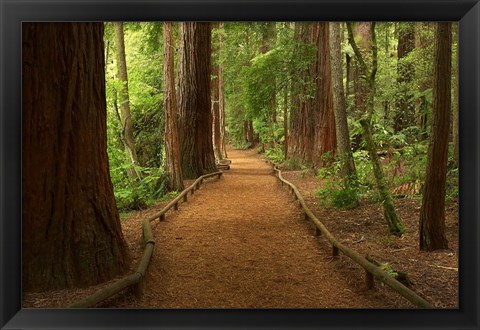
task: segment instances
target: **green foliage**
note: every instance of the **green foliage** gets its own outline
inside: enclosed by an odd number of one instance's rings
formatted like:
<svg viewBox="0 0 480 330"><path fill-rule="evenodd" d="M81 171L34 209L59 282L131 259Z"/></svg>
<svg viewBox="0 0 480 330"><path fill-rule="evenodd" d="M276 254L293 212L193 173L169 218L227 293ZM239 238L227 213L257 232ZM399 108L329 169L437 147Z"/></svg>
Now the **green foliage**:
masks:
<svg viewBox="0 0 480 330"><path fill-rule="evenodd" d="M280 145L276 145L274 148L270 148L265 151L265 156L273 162L279 164L277 163L282 163L284 160L284 153L283 149Z"/></svg>
<svg viewBox="0 0 480 330"><path fill-rule="evenodd" d="M324 187L317 190L316 195L320 198L320 202L323 206L330 207L346 209L350 209L354 208L358 206L358 193L356 187L343 187L337 183L333 182L327 182Z"/></svg>

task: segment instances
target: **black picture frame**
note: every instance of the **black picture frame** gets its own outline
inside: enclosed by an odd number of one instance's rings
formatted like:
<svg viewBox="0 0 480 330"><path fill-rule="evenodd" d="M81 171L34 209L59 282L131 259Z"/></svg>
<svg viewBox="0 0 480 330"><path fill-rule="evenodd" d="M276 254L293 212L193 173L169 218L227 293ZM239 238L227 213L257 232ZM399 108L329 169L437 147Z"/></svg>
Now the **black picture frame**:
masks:
<svg viewBox="0 0 480 330"><path fill-rule="evenodd" d="M81 1L37 0L0 0L1 43L0 136L1 225L0 325L2 329L152 329L297 329L301 328L340 329L479 329L479 224L479 149L479 116L480 6L477 0L423 0L419 1L329 0L169 0ZM310 309L289 310L277 309L176 310L144 309L21 309L21 61L21 22L26 21L167 21L187 21L367 21L459 21L459 79L460 139L459 268L459 309L410 310L360 309L341 310L337 309L322 310Z"/></svg>

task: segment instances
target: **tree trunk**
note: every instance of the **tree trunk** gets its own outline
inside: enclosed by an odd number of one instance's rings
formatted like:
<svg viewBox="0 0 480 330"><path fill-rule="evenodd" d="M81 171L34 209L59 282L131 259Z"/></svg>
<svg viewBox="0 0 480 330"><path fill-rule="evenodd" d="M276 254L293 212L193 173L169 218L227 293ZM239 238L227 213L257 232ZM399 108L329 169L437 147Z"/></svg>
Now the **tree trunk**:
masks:
<svg viewBox="0 0 480 330"><path fill-rule="evenodd" d="M108 280L127 271L129 264L128 251L122 233L108 167L106 131L106 108L103 33L103 23L23 23L22 35L23 74L22 157L22 278L24 291L39 291L91 285Z"/></svg>
<svg viewBox="0 0 480 330"><path fill-rule="evenodd" d="M123 86L119 94L120 108L121 106L122 134L126 149L133 165L139 165L134 141L132 120L131 116L130 107L128 87L128 81L125 51L124 38L123 22L114 22L117 53L117 64L119 79L122 82ZM133 174L140 175L135 169Z"/></svg>
<svg viewBox="0 0 480 330"><path fill-rule="evenodd" d="M313 152L315 137L314 133L315 125L313 110L315 96L314 77L316 68L314 58L311 57L305 46L314 44L315 32L315 23L311 23L295 22L295 39L298 46L296 52L300 60L309 63L307 67L296 75L301 76L292 82L292 105L290 123L290 154L289 158L296 159L304 164L313 165Z"/></svg>
<svg viewBox="0 0 480 330"><path fill-rule="evenodd" d="M217 59L213 61L211 77L211 98L212 118L213 146L216 159L220 160L224 158L223 156L222 143L222 136L221 131L222 119L220 113L220 71L219 56L220 44L218 40L214 40L211 44L215 46L212 50L212 56ZM219 29L219 23L213 23L212 28Z"/></svg>
<svg viewBox="0 0 480 330"><path fill-rule="evenodd" d="M377 188L381 198L384 212L384 219L386 220L390 234L397 236L401 236L404 232L404 228L402 223L395 211L392 198L387 186L382 166L377 154L377 149L373 139L372 124L374 110L375 80L378 64L376 35L375 34L375 23L371 23L370 27L371 43L371 56L372 60L371 67L369 71L363 56L354 39L352 29L351 23L347 23L349 41L355 53L363 77L365 77L368 93L367 93L365 114L360 121L362 126L367 149L373 167Z"/></svg>
<svg viewBox="0 0 480 330"><path fill-rule="evenodd" d="M432 130L430 138L427 165L425 184L423 193L422 206L420 212L420 249L428 251L448 248L448 244L445 233L445 188L448 154L448 144L450 120L451 96L451 43L452 39L451 28L451 23L437 23L435 34L434 63L433 98L433 107Z"/></svg>
<svg viewBox="0 0 480 330"><path fill-rule="evenodd" d="M404 60L415 47L415 33L413 23L406 23L400 23L400 27L398 35L398 52L397 75L397 83L398 87L396 105L396 109L394 119L394 129L396 133L414 124L415 122L415 104L412 92L412 80L414 76L414 69L412 61Z"/></svg>
<svg viewBox="0 0 480 330"><path fill-rule="evenodd" d="M348 127L345 96L343 85L342 59L341 54L340 23L330 23L331 70L332 74L333 102L333 107L335 118L337 142L337 153L340 160L341 168L341 174L344 180L345 187L349 187L356 177L356 171L351 148L349 131Z"/></svg>
<svg viewBox="0 0 480 330"><path fill-rule="evenodd" d="M182 169L180 159L180 147L178 121L178 112L175 87L174 68L174 51L175 47L173 37L173 23L169 22L165 22L163 26L163 43L164 61L163 65L164 79L164 94L165 128L166 169L170 179L168 188L172 191L181 191L184 189Z"/></svg>
<svg viewBox="0 0 480 330"><path fill-rule="evenodd" d="M219 102L219 112L220 134L220 153L221 159L227 158L226 144L225 131L225 124L226 126L225 117L225 98L224 89L223 66L220 62L219 67L219 97L218 96ZM223 42L223 36L224 35L220 34L220 44L219 51L222 52ZM223 32L223 23L220 23L220 28Z"/></svg>
<svg viewBox="0 0 480 330"><path fill-rule="evenodd" d="M212 138L212 122L210 93L211 55L211 28L210 23L182 22L180 26L180 36L181 42L180 46L179 75L179 98L181 161L184 178L193 179L204 174L216 171L215 160Z"/></svg>
<svg viewBox="0 0 480 330"><path fill-rule="evenodd" d="M335 154L336 144L335 118L333 111L333 97L331 71L330 67L329 26L328 22L321 22L316 24L317 30L316 43L317 49L316 64L316 73L314 77L316 89L315 100L315 107L313 111L315 115L315 137L313 154L314 154L313 162L315 167L321 167L332 161ZM324 155L330 153L330 159L326 159Z"/></svg>

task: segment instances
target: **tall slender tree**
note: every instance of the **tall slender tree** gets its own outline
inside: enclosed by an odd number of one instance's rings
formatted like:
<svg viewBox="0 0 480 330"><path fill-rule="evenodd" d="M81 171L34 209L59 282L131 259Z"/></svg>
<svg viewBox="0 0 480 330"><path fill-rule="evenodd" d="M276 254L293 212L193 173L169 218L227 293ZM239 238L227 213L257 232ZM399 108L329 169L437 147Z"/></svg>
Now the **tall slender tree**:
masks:
<svg viewBox="0 0 480 330"><path fill-rule="evenodd" d="M22 34L23 76L22 153L22 271L23 290L37 291L90 285L105 281L126 271L129 265L128 251L122 233L108 168L106 129L106 111L103 30L103 23L23 23Z"/></svg>
<svg viewBox="0 0 480 330"><path fill-rule="evenodd" d="M211 73L211 23L183 22L180 25L180 47L178 81L178 99L180 118L180 146L182 170L185 179L191 179L216 170L212 138L212 123L210 89Z"/></svg>
<svg viewBox="0 0 480 330"><path fill-rule="evenodd" d="M174 68L174 53L173 22L165 22L163 26L163 50L164 60L163 64L164 80L164 98L165 120L165 138L166 160L166 167L170 178L169 185L170 190L182 191L184 187L182 169L180 159L180 144L179 139L178 112L175 87Z"/></svg>
<svg viewBox="0 0 480 330"><path fill-rule="evenodd" d="M428 251L449 248L445 233L445 187L448 156L448 147L450 123L451 99L451 74L452 34L450 22L436 23L435 35L434 58L433 99L433 109L432 128L429 145L425 184L423 194L422 204L420 212L420 249Z"/></svg>
<svg viewBox="0 0 480 330"><path fill-rule="evenodd" d="M367 90L367 95L365 107L365 112L360 122L362 127L367 149L372 165L378 191L380 195L384 212L384 219L386 220L390 234L400 236L404 233L404 228L400 218L396 213L393 202L393 198L389 192L383 169L377 154L377 148L373 139L372 126L374 107L375 83L375 79L378 66L378 62L377 47L375 29L375 22L370 23L371 47L371 55L372 61L370 71L368 68L365 59L355 41L352 27L352 23L347 23L348 39L353 49L361 71L361 76L366 80Z"/></svg>
<svg viewBox="0 0 480 330"><path fill-rule="evenodd" d="M342 61L341 48L340 23L330 22L330 49L331 61L330 61L332 76L333 100L333 108L335 119L335 124L337 140L337 154L340 160L341 168L341 173L346 187L350 186L355 179L356 175L356 170L351 147L349 131L347 119L346 105L343 82Z"/></svg>
<svg viewBox="0 0 480 330"><path fill-rule="evenodd" d="M133 165L139 165L135 144L133 130L132 118L130 109L130 105L128 89L128 80L126 60L125 52L124 33L123 22L114 22L115 32L115 40L117 52L117 60L118 76L123 85L119 93L119 98L121 111L122 137L127 151ZM131 172L138 176L140 174L135 170Z"/></svg>

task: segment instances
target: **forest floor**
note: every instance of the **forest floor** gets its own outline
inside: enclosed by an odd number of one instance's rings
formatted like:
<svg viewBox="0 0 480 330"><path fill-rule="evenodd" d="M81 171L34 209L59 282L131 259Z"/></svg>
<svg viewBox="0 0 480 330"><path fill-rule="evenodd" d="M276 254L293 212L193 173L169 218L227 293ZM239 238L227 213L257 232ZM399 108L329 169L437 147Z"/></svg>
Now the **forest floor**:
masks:
<svg viewBox="0 0 480 330"><path fill-rule="evenodd" d="M307 222L296 201L272 174L272 168L262 160L255 150L229 150L228 156L232 161L231 167L221 179L209 179L177 211L171 210L167 212L165 221L152 223L156 242L154 254L145 279L144 295L137 297L127 292L106 301L100 307L139 308L413 308L410 303L390 289L377 283L375 290L366 290L363 270L344 256L331 258L331 246L324 238L315 236L312 223ZM406 271L413 283L412 289L437 307L454 308L458 307L457 236L458 229L457 204L449 205L447 211L447 228L451 250L428 253L418 252L418 213L421 202L410 199L396 200L396 206L408 230L402 238L387 237L379 205L365 203L353 210L327 209L318 205L315 193L321 183L318 179L304 171L284 171L284 177L296 185L315 214L338 239L361 254L373 256L377 261L386 262L396 270ZM131 269L135 269L141 257L141 223L143 219L160 211L168 201L163 201L145 210L130 213L121 225L133 258ZM64 307L83 297L96 291L103 284L94 287L24 295L23 307Z"/></svg>

